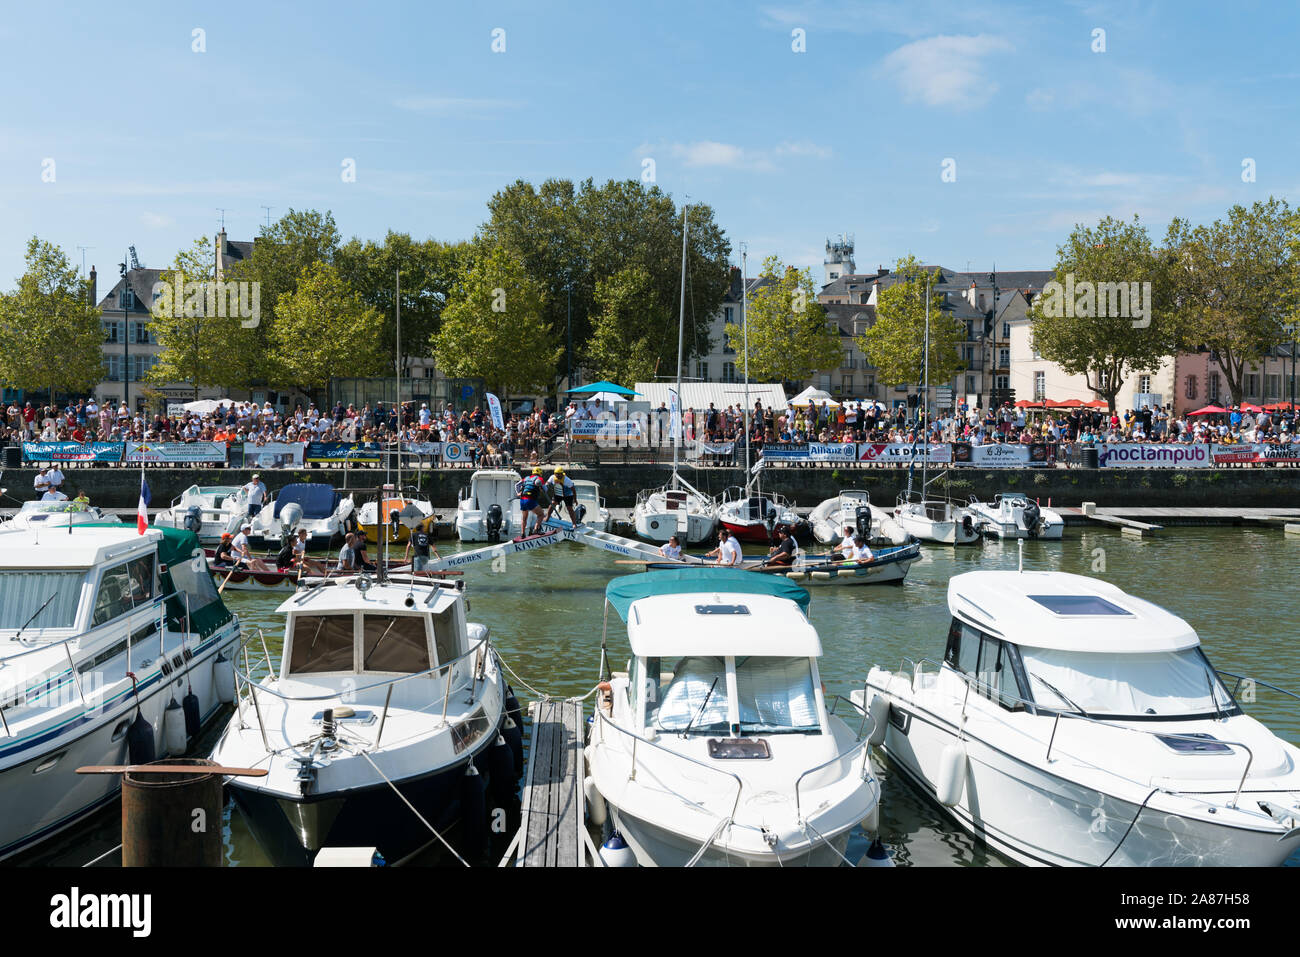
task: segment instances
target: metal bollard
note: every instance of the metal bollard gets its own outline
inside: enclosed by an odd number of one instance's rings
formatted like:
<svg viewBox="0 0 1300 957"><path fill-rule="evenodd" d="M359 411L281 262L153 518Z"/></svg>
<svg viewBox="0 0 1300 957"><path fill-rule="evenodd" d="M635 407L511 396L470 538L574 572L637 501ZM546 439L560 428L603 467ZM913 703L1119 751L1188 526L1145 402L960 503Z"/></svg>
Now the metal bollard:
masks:
<svg viewBox="0 0 1300 957"><path fill-rule="evenodd" d="M124 867L172 867L193 866L218 867L222 865L222 810L223 780L221 774L176 772L148 773L127 771L122 777L122 861ZM218 768L214 762L204 759L169 759L155 764Z"/></svg>

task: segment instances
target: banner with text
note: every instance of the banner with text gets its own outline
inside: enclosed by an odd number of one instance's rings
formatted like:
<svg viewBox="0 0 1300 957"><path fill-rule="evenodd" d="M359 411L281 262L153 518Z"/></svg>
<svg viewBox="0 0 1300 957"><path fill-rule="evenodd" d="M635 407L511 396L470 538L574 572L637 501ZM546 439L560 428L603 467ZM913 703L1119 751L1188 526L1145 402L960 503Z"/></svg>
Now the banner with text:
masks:
<svg viewBox="0 0 1300 957"><path fill-rule="evenodd" d="M93 442L83 443L68 441L56 441L54 442L22 442L22 454L24 461L49 462L93 461L104 462L120 462L125 444L121 442Z"/></svg>
<svg viewBox="0 0 1300 957"><path fill-rule="evenodd" d="M1097 445L1100 468L1206 468L1214 465L1213 446L1206 444L1104 443Z"/></svg>
<svg viewBox="0 0 1300 957"><path fill-rule="evenodd" d="M919 443L915 445L908 443L862 443L857 446L858 452L857 457L859 461L874 463L889 463L903 465L911 463L947 464L952 461L952 447L946 444L934 443L927 445Z"/></svg>
<svg viewBox="0 0 1300 957"><path fill-rule="evenodd" d="M226 463L227 449L224 442L203 441L190 443L182 442L160 442L148 443L126 442L123 462L136 464Z"/></svg>
<svg viewBox="0 0 1300 957"><path fill-rule="evenodd" d="M260 445L246 441L243 445L243 457L244 465L249 468L292 468L301 467L304 462L304 443L268 443Z"/></svg>
<svg viewBox="0 0 1300 957"><path fill-rule="evenodd" d="M315 442L310 442L306 449L305 462L313 463L379 464L381 460L381 446L377 443Z"/></svg>
<svg viewBox="0 0 1300 957"><path fill-rule="evenodd" d="M635 419L593 418L594 419L570 420L570 433L576 438L636 438L642 435L639 421Z"/></svg>
<svg viewBox="0 0 1300 957"><path fill-rule="evenodd" d="M474 459L474 443L452 442L443 442L441 452L442 461L448 463L455 463L470 462Z"/></svg>
<svg viewBox="0 0 1300 957"><path fill-rule="evenodd" d="M853 443L810 443L775 444L765 445L761 452L762 457L769 461L806 461L829 462L852 462L856 460L857 446Z"/></svg>
<svg viewBox="0 0 1300 957"><path fill-rule="evenodd" d="M1021 468L1047 465L1048 446L1041 443L1028 444L998 443L975 445L968 443L953 443L953 464L961 466L969 466L983 468Z"/></svg>
<svg viewBox="0 0 1300 957"><path fill-rule="evenodd" d="M1238 464L1290 464L1300 462L1300 443L1273 444L1267 443L1227 445L1216 444L1212 446L1213 463L1217 465Z"/></svg>

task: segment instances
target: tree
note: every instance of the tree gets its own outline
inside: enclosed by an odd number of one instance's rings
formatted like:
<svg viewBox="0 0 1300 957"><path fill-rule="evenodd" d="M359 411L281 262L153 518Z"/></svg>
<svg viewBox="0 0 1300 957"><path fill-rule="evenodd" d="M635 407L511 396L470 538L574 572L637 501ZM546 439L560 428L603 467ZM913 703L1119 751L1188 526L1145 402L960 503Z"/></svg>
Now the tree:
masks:
<svg viewBox="0 0 1300 957"><path fill-rule="evenodd" d="M1180 218L1171 222L1165 243L1174 254L1178 304L1184 320L1182 336L1186 347L1213 349L1225 374L1233 405L1242 402L1246 367L1262 360L1270 348L1290 337L1284 327L1294 308L1295 296L1300 280L1297 267L1300 239L1297 214L1284 202L1271 197L1248 208L1236 204L1228 212L1227 221L1216 220L1212 225L1192 227Z"/></svg>
<svg viewBox="0 0 1300 957"><path fill-rule="evenodd" d="M891 276L899 280L884 288L878 294L875 323L855 340L870 364L876 367L879 380L888 385L924 383L926 370L925 351L927 270L912 256L898 261ZM933 382L948 382L963 366L959 345L966 339L964 327L946 306L943 294L935 291L931 276L929 312L929 379Z"/></svg>
<svg viewBox="0 0 1300 957"><path fill-rule="evenodd" d="M171 269L162 271L159 277L158 296L152 307L151 330L162 349L157 358L157 363L147 374L148 381L155 384L187 383L193 386L196 398L200 386L217 386L229 389L247 386L264 366L259 358L259 339L255 331L243 325L244 320L223 289L215 289L215 246L207 237L200 237L190 248L177 253Z"/></svg>
<svg viewBox="0 0 1300 957"><path fill-rule="evenodd" d="M746 317L748 328L748 370L751 380L789 382L805 379L818 369L838 368L843 360L838 331L828 328L824 308L817 302L810 270L784 266L778 256L771 256L764 260L759 279L765 280L748 298ZM732 346L741 346L745 336L745 329L737 323L727 323L723 330ZM742 346L740 361L743 370L746 357Z"/></svg>
<svg viewBox="0 0 1300 957"><path fill-rule="evenodd" d="M611 277L597 281L596 299L598 314L586 352L585 364L594 377L629 385L639 381L648 381L656 372L662 349L659 332L665 325L664 311L654 295L652 277L644 267L638 265L624 268Z"/></svg>
<svg viewBox="0 0 1300 957"><path fill-rule="evenodd" d="M1110 411L1115 412L1115 399L1129 373L1157 370L1163 359L1175 353L1180 338L1171 289L1171 256L1153 246L1137 215L1128 223L1106 216L1094 227L1077 226L1059 249L1054 281L1048 283L1028 311L1032 346L1047 360L1059 364L1067 373L1085 376L1089 389L1107 400Z"/></svg>
<svg viewBox="0 0 1300 957"><path fill-rule="evenodd" d="M75 393L89 392L104 376L102 345L104 338L100 311L90 300L89 283L78 278L76 270L61 249L34 236L28 242L25 257L26 267L14 292L0 296L0 380L12 387L28 389L49 388L51 402L56 390Z"/></svg>
<svg viewBox="0 0 1300 957"><path fill-rule="evenodd" d="M331 376L365 376L382 374L386 369L386 357L379 342L383 321L377 310L364 304L341 278L334 266L317 262L307 266L295 283L295 290L280 295L276 308L276 319L271 331L270 367L276 380L293 382L305 391L323 388Z"/></svg>
<svg viewBox="0 0 1300 957"><path fill-rule="evenodd" d="M544 300L541 290L528 276L523 266L503 248L497 247L480 256L459 281L442 316L440 331L433 336L432 347L437 364L445 375L456 377L482 377L490 389L503 398L513 393L540 391L550 383L555 366L564 352L544 316Z"/></svg>

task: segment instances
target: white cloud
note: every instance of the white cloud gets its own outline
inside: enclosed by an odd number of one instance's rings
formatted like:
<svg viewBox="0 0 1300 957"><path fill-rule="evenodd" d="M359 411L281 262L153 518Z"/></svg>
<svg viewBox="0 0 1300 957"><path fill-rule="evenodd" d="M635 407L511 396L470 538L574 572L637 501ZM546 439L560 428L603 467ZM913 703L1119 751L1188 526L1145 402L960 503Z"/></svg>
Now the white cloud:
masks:
<svg viewBox="0 0 1300 957"><path fill-rule="evenodd" d="M832 150L828 147L823 146L807 141L784 141L775 148L774 153L778 155L807 156L823 159L829 158L832 154Z"/></svg>
<svg viewBox="0 0 1300 957"><path fill-rule="evenodd" d="M737 168L744 165L745 153L742 147L715 141L699 141L694 143L682 144L672 144L671 155L684 161L686 166L717 166Z"/></svg>
<svg viewBox="0 0 1300 957"><path fill-rule="evenodd" d="M1032 110L1039 111L1049 109L1053 104L1055 100L1055 94L1053 91L1041 89L1034 89L1026 95L1025 100L1027 107Z"/></svg>
<svg viewBox="0 0 1300 957"><path fill-rule="evenodd" d="M146 226L152 228L160 228L172 225L174 221L171 217L149 211L145 211L140 217L141 222Z"/></svg>
<svg viewBox="0 0 1300 957"><path fill-rule="evenodd" d="M991 55L1012 50L1011 43L999 37L981 34L973 36L938 36L912 42L892 52L882 61L880 71L895 82L907 102L920 102L930 106L948 106L966 108L981 106L989 100L998 87L984 72L984 59Z"/></svg>
<svg viewBox="0 0 1300 957"><path fill-rule="evenodd" d="M784 141L772 148L751 148L710 140L662 145L658 149L666 149L669 155L683 162L686 167L711 167L771 171L777 169L775 159L779 157L826 159L833 155L830 148L806 140L796 141ZM644 143L638 150L643 155L653 155L656 149Z"/></svg>
<svg viewBox="0 0 1300 957"><path fill-rule="evenodd" d="M416 95L397 99L394 104L397 108L408 111L444 115L452 113L483 112L516 109L524 105L522 101L502 99L453 97L426 95Z"/></svg>

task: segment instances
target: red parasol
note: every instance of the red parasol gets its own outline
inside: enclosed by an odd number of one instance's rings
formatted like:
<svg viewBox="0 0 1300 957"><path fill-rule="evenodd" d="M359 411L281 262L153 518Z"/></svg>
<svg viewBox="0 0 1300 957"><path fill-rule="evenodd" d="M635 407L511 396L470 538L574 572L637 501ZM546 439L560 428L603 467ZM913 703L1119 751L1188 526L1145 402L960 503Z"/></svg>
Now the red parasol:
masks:
<svg viewBox="0 0 1300 957"><path fill-rule="evenodd" d="M1187 413L1188 416L1193 416L1217 414L1225 414L1228 410L1214 405L1208 405L1197 410Z"/></svg>

